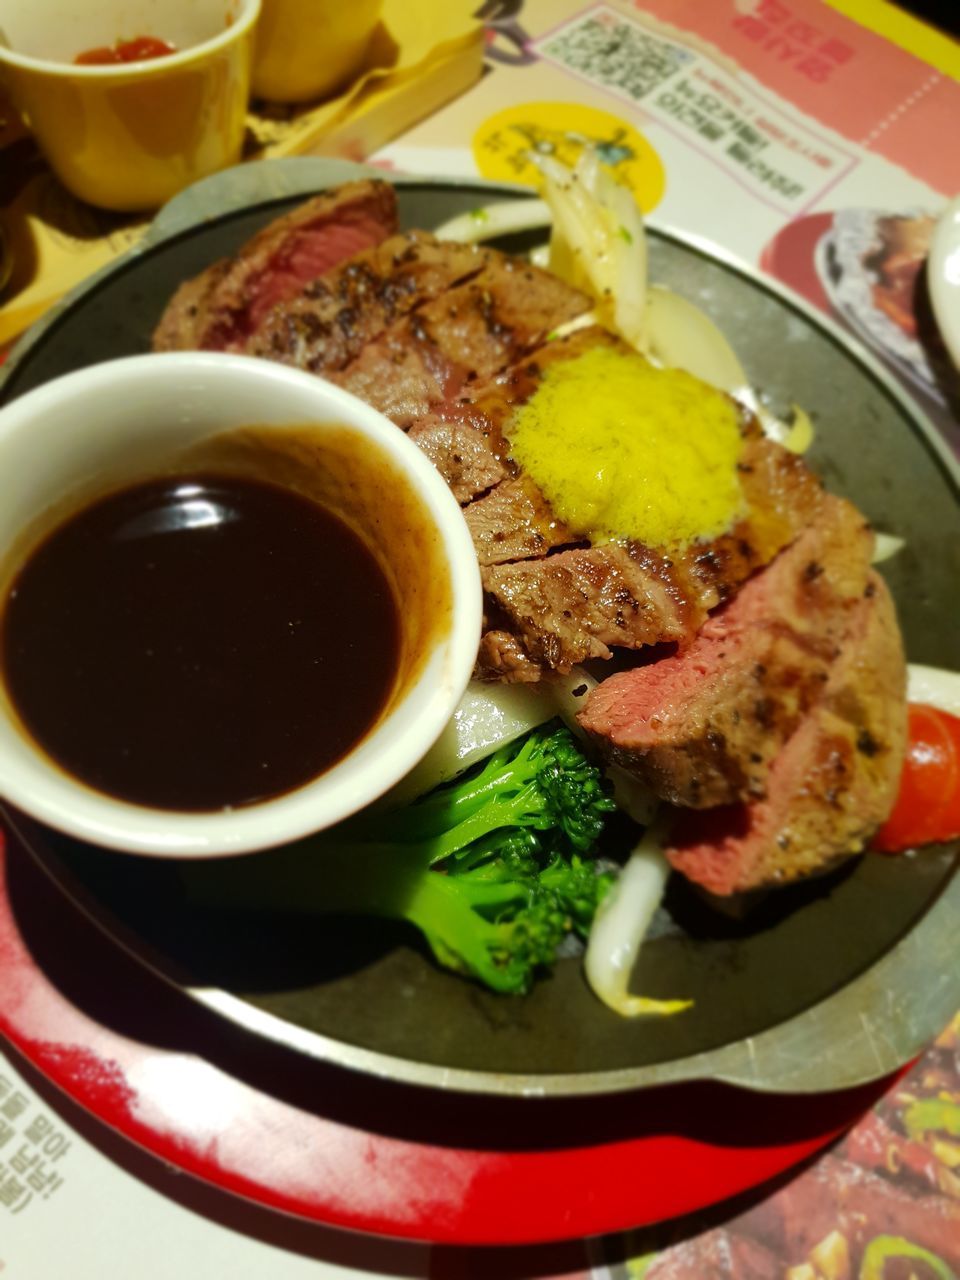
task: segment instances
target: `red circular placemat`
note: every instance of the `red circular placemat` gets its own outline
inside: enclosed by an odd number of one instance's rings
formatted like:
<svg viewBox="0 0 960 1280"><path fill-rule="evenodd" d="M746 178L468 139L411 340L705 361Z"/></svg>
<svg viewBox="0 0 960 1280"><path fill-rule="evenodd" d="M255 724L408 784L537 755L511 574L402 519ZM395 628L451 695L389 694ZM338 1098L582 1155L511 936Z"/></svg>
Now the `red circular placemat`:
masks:
<svg viewBox="0 0 960 1280"><path fill-rule="evenodd" d="M752 1187L804 1159L842 1132L883 1091L883 1082L846 1093L804 1097L757 1095L706 1082L595 1099L491 1099L439 1093L361 1077L301 1057L226 1024L145 970L102 934L53 884L25 850L11 839L0 858L0 1030L43 1075L106 1124L165 1161L223 1189L316 1222L383 1235L452 1244L517 1244L569 1239L608 1233L695 1211Z"/></svg>

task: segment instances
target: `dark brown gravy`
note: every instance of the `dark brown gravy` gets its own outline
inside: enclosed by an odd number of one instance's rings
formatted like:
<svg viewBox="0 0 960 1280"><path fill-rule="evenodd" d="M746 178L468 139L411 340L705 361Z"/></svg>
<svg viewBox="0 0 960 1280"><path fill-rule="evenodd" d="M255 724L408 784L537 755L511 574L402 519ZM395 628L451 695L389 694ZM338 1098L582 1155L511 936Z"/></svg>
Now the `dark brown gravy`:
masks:
<svg viewBox="0 0 960 1280"><path fill-rule="evenodd" d="M89 785L116 798L170 810L202 811L249 804L293 790L339 761L373 727L392 692L400 662L401 634L396 598L376 556L341 517L287 488L248 477L203 470L141 482L99 499L62 523L32 553L11 584L2 621L2 670L8 693L27 730L60 767Z"/></svg>

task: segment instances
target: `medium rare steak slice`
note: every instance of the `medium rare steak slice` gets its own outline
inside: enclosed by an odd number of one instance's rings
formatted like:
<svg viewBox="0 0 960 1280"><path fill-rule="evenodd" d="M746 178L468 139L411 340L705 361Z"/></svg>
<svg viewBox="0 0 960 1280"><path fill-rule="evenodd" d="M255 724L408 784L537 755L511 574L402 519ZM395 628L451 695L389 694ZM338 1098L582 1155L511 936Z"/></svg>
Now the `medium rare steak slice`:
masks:
<svg viewBox="0 0 960 1280"><path fill-rule="evenodd" d="M396 196L391 185L376 179L346 184L317 196L265 227L232 258L220 261L198 277L183 284L171 300L154 333L153 346L156 351L194 349L241 351L253 331L278 303L300 292L304 285L343 260L378 243L397 230Z"/></svg>
<svg viewBox="0 0 960 1280"><path fill-rule="evenodd" d="M327 271L294 296L274 308L247 341L244 352L319 373L342 369L391 324L451 287L481 271L492 253L477 246L439 242L426 232L412 231L389 238Z"/></svg>
<svg viewBox="0 0 960 1280"><path fill-rule="evenodd" d="M631 771L665 801L700 809L763 795L772 759L821 695L852 610L864 596L873 537L861 514L847 501L824 494L816 522L743 586L733 600L707 621L688 649L654 663L613 675L594 690L578 719L608 759Z"/></svg>
<svg viewBox="0 0 960 1280"><path fill-rule="evenodd" d="M590 309L591 299L553 276L516 259L488 250L488 262L479 274L418 307L411 315L391 326L333 379L406 428L440 404L459 398L469 384L488 381L543 342L550 331Z"/></svg>
<svg viewBox="0 0 960 1280"><path fill-rule="evenodd" d="M852 612L820 701L809 711L770 766L765 798L745 804L679 812L666 853L673 867L712 893L722 895L781 885L829 869L838 861L861 851L874 831L889 816L898 788L906 735L905 662L893 604L882 578L871 572L866 591Z"/></svg>

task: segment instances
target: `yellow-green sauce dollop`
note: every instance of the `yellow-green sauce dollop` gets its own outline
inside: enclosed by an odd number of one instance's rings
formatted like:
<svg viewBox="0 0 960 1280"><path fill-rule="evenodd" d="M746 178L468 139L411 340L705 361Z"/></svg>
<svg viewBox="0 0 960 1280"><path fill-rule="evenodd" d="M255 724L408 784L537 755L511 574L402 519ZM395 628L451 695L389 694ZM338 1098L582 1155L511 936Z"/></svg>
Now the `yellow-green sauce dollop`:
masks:
<svg viewBox="0 0 960 1280"><path fill-rule="evenodd" d="M742 445L736 408L725 395L682 370L657 369L641 356L597 346L574 358L549 364L535 393L512 417L506 429L513 457L545 495L555 515L575 532L596 542L627 537L652 545L681 545L716 536L730 528L744 504L736 467Z"/></svg>

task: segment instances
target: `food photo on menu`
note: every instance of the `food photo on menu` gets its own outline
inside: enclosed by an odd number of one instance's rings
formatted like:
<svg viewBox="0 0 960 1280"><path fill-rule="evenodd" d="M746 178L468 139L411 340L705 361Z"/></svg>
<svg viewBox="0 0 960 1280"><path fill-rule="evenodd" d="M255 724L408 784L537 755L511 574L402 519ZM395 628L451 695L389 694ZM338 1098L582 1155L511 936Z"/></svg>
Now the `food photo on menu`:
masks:
<svg viewBox="0 0 960 1280"><path fill-rule="evenodd" d="M20 336L0 370L0 472L12 478L0 519L0 792L7 844L0 862L0 947L17 979L0 998L0 1029L26 1065L174 1167L314 1223L447 1245L590 1243L593 1272L619 1280L955 1280L960 1274L960 1060L955 962L960 821L960 666L955 617L960 511L956 457L957 364L938 284L949 202L822 195L804 204L786 180L750 207L752 264L690 228L661 124L731 71L705 37L684 46L654 3L646 28L615 5L565 11L538 29L539 5L483 6L488 70L451 109L454 133L495 77L545 77L470 127L472 171L425 176L403 167L420 140L366 164L415 78L468 66L459 34L405 54L390 7L370 6L336 76L299 89L287 27L261 25L256 0L198 5L161 25L83 27L64 16L60 53L41 57L37 14L0 0L0 68L39 145L13 194L0 306ZM190 1016L151 1040L72 986L23 889L35 873L97 939ZM223 1105L193 1129L128 1085L146 1061L204 1060L198 1029L256 1049L240 1067L218 1046ZM576 1206L510 1205L526 1158L602 1160L619 1143L621 1159ZM336 1130L370 1142L338 1187L288 1175L292 1113L312 1160ZM187 139L172 165L156 141L177 124L183 74L221 128ZM62 90L107 130L81 154L44 123ZM62 271L56 289L24 284L25 203L41 192L34 260ZM372 133L333 158L293 156L323 126L334 138L354 111ZM5 1113L20 1088L0 1072L0 1142L43 1144L35 1118ZM0 1152L0 1213L30 1204L28 1175ZM605 75L605 106L550 92L564 62L572 85ZM398 1184L402 1142L423 1162L422 1208ZM70 265L62 210L98 229ZM422 1136L413 1115L380 1119L400 1097L423 1099ZM245 1123L276 1143L251 1170ZM630 116L624 66L643 69L628 82L651 99ZM576 1119L568 1141L544 1130L563 1108ZM268 1083L268 1062L296 1062L292 1083ZM840 176L850 157L834 138L823 152ZM682 1171L689 1143L704 1160L699 1181ZM621 1183L632 1151L638 1173L632 1204ZM122 123L100 107L122 89ZM645 1102L664 1099L662 1133Z"/></svg>
<svg viewBox="0 0 960 1280"><path fill-rule="evenodd" d="M915 395L937 412L948 417L957 397L957 375L932 310L925 268L930 255L932 238L941 210L844 208L830 214L812 214L785 228L763 252L761 265L833 316L896 374Z"/></svg>

